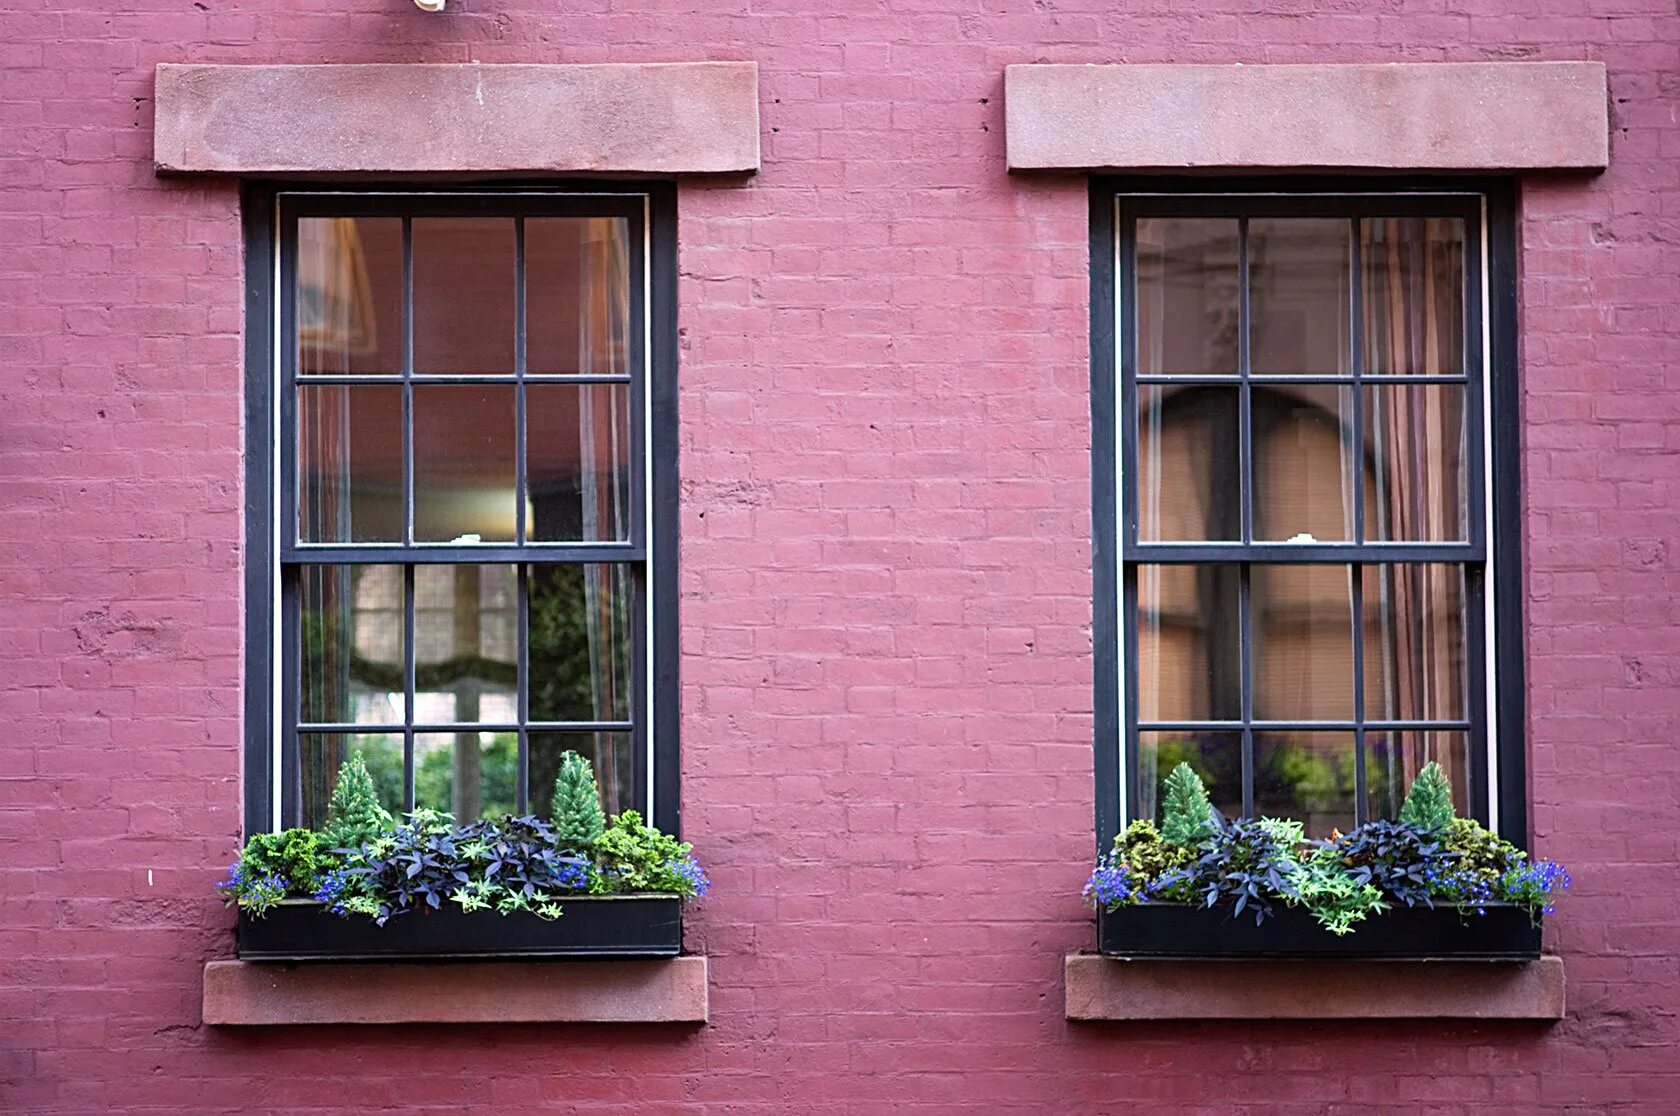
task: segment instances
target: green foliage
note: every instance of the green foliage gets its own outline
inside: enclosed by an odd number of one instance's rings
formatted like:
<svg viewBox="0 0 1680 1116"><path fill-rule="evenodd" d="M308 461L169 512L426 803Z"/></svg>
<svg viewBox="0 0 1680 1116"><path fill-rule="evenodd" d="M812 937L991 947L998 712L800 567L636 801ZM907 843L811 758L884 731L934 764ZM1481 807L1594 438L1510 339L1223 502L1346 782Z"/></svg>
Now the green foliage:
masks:
<svg viewBox="0 0 1680 1116"><path fill-rule="evenodd" d="M241 858L241 864L251 876L275 876L284 882L288 894L310 894L318 886L321 876L338 866L339 861L318 832L297 828L275 833L261 833L250 836Z"/></svg>
<svg viewBox="0 0 1680 1116"><path fill-rule="evenodd" d="M328 825L322 835L327 848L355 848L393 828L394 822L389 812L380 804L371 775L361 755L354 752L340 768L337 781L329 804Z"/></svg>
<svg viewBox="0 0 1680 1116"><path fill-rule="evenodd" d="M692 846L646 825L637 811L627 810L613 819L594 845L597 869L590 885L591 893L672 892L688 897L702 896L709 885L691 854Z"/></svg>
<svg viewBox="0 0 1680 1116"><path fill-rule="evenodd" d="M1454 810L1450 783L1440 765L1432 760L1424 766L1412 784L1399 814L1399 821L1422 830L1437 831L1446 829L1454 819Z"/></svg>
<svg viewBox="0 0 1680 1116"><path fill-rule="evenodd" d="M1347 871L1332 848L1321 848L1302 859L1290 877L1297 903L1306 909L1328 931L1339 936L1353 932L1355 924L1370 916L1390 909L1381 890L1372 884L1358 881Z"/></svg>
<svg viewBox="0 0 1680 1116"><path fill-rule="evenodd" d="M1166 777L1161 836L1166 843L1191 849L1213 834L1212 807L1202 780L1188 764L1181 763Z"/></svg>
<svg viewBox="0 0 1680 1116"><path fill-rule="evenodd" d="M223 881L217 884L226 901L258 917L289 896L307 896L313 894L321 879L339 866L339 860L322 841L320 833L305 829L291 829L278 833L261 833L253 835Z"/></svg>
<svg viewBox="0 0 1680 1116"><path fill-rule="evenodd" d="M1189 849L1166 843L1154 823L1147 820L1132 822L1114 841L1114 856L1142 883L1156 880L1168 872L1185 866L1195 858Z"/></svg>
<svg viewBox="0 0 1680 1116"><path fill-rule="evenodd" d="M587 759L572 750L563 753L551 800L550 815L561 846L582 851L592 848L605 830L606 822L592 765Z"/></svg>

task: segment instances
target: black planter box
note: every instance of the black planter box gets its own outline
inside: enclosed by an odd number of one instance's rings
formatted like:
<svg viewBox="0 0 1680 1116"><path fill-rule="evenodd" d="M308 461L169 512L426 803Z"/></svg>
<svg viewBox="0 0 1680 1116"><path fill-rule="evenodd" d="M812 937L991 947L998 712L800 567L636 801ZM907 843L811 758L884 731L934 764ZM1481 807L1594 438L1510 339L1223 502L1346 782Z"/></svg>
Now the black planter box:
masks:
<svg viewBox="0 0 1680 1116"><path fill-rule="evenodd" d="M491 911L464 913L452 903L441 909L400 914L381 926L363 916L342 917L328 913L320 903L289 899L259 918L240 912L237 933L239 958L250 961L584 957L616 958L677 956L681 949L681 900L672 894L567 898L561 901L562 917L547 921L528 911L504 915Z"/></svg>
<svg viewBox="0 0 1680 1116"><path fill-rule="evenodd" d="M1526 910L1506 904L1487 904L1485 915L1452 907L1407 907L1402 905L1358 923L1351 934L1337 936L1323 929L1305 909L1275 905L1273 914L1256 927L1251 911L1234 915L1229 907L1202 908L1183 905L1149 903L1098 913L1099 953L1111 956L1142 958L1224 958L1303 957L1431 958L1523 961L1540 957L1541 933Z"/></svg>

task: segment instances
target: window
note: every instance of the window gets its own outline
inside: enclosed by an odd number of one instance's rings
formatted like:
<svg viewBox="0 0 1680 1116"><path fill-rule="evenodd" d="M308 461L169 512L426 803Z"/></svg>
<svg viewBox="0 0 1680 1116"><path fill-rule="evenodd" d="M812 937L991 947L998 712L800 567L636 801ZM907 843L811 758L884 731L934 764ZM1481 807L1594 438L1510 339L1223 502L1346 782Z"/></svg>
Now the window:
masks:
<svg viewBox="0 0 1680 1116"><path fill-rule="evenodd" d="M1510 206L1501 193L1436 184L1381 195L1262 185L1253 192L1208 192L1206 184L1132 189L1111 182L1093 186L1093 334L1097 557L1099 838L1104 846L1129 819L1159 817L1161 780L1181 761L1192 765L1225 815L1294 817L1314 836L1396 814L1412 778L1431 759L1448 771L1463 812L1522 842L1520 648L1516 578L1514 402Z"/></svg>
<svg viewBox="0 0 1680 1116"><path fill-rule="evenodd" d="M322 824L340 763L355 753L366 761L385 805L394 811L430 806L465 821L512 811L544 814L563 751L592 757L608 812L634 807L675 833L674 197L665 186L630 190L423 192L252 190L246 201L253 321L248 350L250 672L246 788L247 830Z"/></svg>

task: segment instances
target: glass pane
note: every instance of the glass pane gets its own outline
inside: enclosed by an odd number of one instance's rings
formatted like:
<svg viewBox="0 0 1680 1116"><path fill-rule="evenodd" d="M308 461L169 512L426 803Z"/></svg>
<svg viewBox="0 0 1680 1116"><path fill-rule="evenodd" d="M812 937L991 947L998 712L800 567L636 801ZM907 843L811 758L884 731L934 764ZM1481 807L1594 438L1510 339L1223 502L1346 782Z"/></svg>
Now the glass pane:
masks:
<svg viewBox="0 0 1680 1116"><path fill-rule="evenodd" d="M483 818L494 818L517 811L517 734L513 732L486 732L467 730L457 732L415 734L415 805L451 813L460 824Z"/></svg>
<svg viewBox="0 0 1680 1116"><path fill-rule="evenodd" d="M510 565L416 565L415 576L416 724L518 722L517 688L517 567Z"/></svg>
<svg viewBox="0 0 1680 1116"><path fill-rule="evenodd" d="M1251 631L1255 673L1254 712L1258 720L1351 720L1353 713L1352 621L1350 567L1339 565L1304 565L1256 564L1251 573Z"/></svg>
<svg viewBox="0 0 1680 1116"><path fill-rule="evenodd" d="M1169 774L1181 763L1188 763L1203 780L1213 805L1228 819L1242 815L1242 734L1238 732L1200 732L1192 733L1140 732L1139 737L1139 770L1137 774L1140 797L1139 816L1162 820L1160 812L1164 797L1162 785Z"/></svg>
<svg viewBox="0 0 1680 1116"><path fill-rule="evenodd" d="M1238 225L1231 219L1140 218L1136 226L1138 374L1235 375L1238 371Z"/></svg>
<svg viewBox="0 0 1680 1116"><path fill-rule="evenodd" d="M1469 793L1470 762L1468 733L1459 731L1411 730L1397 731L1366 730L1367 813L1370 818L1397 819L1410 784L1425 764L1432 761L1440 764L1451 783L1455 811L1461 816L1470 816Z"/></svg>
<svg viewBox="0 0 1680 1116"><path fill-rule="evenodd" d="M1408 374L1415 375L1460 374L1464 372L1464 223L1458 218L1385 218L1361 220L1362 294L1366 375Z"/></svg>
<svg viewBox="0 0 1680 1116"><path fill-rule="evenodd" d="M1249 303L1250 313L1250 366L1252 374L1351 374L1350 297L1351 225L1347 219L1254 218L1248 224Z"/></svg>
<svg viewBox="0 0 1680 1116"><path fill-rule="evenodd" d="M299 374L401 374L403 370L403 301L402 222L393 218L305 217L298 220L294 310Z"/></svg>
<svg viewBox="0 0 1680 1116"><path fill-rule="evenodd" d="M527 289L527 371L542 374L623 374L630 370L630 259L626 218L530 218L525 221L525 269Z"/></svg>
<svg viewBox="0 0 1680 1116"><path fill-rule="evenodd" d="M1241 667L1238 617L1239 597L1239 568L1234 565L1144 565L1137 568L1138 632L1138 721L1237 720L1241 715Z"/></svg>
<svg viewBox="0 0 1680 1116"><path fill-rule="evenodd" d="M604 810L609 816L635 806L639 800L634 783L634 760L632 736L625 732L582 733L532 732L529 736L532 813L551 818L550 805L562 755L567 751L573 751L590 760L594 768Z"/></svg>
<svg viewBox="0 0 1680 1116"><path fill-rule="evenodd" d="M564 385L527 385L527 538L536 541L627 541L630 537L630 396L627 384Z"/></svg>
<svg viewBox="0 0 1680 1116"><path fill-rule="evenodd" d="M1364 386L1364 436L1370 476L1367 489L1366 538L1384 541L1460 541L1468 538L1468 511L1466 465L1465 389L1458 385L1406 385Z"/></svg>
<svg viewBox="0 0 1680 1116"><path fill-rule="evenodd" d="M1348 831L1355 826L1356 777L1354 736L1350 733L1302 732L1255 732L1255 809L1258 816L1286 818L1301 821L1309 837L1328 838L1332 830Z"/></svg>
<svg viewBox="0 0 1680 1116"><path fill-rule="evenodd" d="M1333 385L1292 385L1274 390L1257 386L1252 389L1252 442L1254 470L1254 536L1259 540L1309 543L1350 541L1354 534L1353 477L1358 444L1353 431L1353 387Z"/></svg>
<svg viewBox="0 0 1680 1116"><path fill-rule="evenodd" d="M414 370L421 374L511 374L515 372L515 231L513 218L417 218L412 221L414 305Z"/></svg>
<svg viewBox="0 0 1680 1116"><path fill-rule="evenodd" d="M1408 564L1366 566L1364 587L1365 705L1368 720L1457 720L1466 718L1467 618L1465 572L1461 566L1442 564Z"/></svg>
<svg viewBox="0 0 1680 1116"><path fill-rule="evenodd" d="M516 528L515 389L514 385L474 386L417 385L413 390L414 428L414 537L417 542L493 543L514 541Z"/></svg>
<svg viewBox="0 0 1680 1116"><path fill-rule="evenodd" d="M629 721L632 707L633 571L629 566L602 564L569 564L529 566L529 611L530 719L539 722L576 722Z"/></svg>
<svg viewBox="0 0 1680 1116"><path fill-rule="evenodd" d="M305 828L320 829L327 825L331 793L336 785L340 766L353 755L360 755L369 770L380 804L396 816L404 811L404 754L402 734L366 734L303 733L299 735L302 823Z"/></svg>
<svg viewBox="0 0 1680 1116"><path fill-rule="evenodd" d="M1138 387L1138 496L1139 538L1144 541L1187 541L1236 540L1241 537L1238 392L1235 388L1142 386Z"/></svg>
<svg viewBox="0 0 1680 1116"><path fill-rule="evenodd" d="M300 541L309 543L398 542L403 541L402 388L394 385L322 385L297 388L297 498Z"/></svg>
<svg viewBox="0 0 1680 1116"><path fill-rule="evenodd" d="M324 565L300 567L298 579L301 615L300 686L300 719L305 723L344 723L401 725L405 719L403 573L399 565Z"/></svg>

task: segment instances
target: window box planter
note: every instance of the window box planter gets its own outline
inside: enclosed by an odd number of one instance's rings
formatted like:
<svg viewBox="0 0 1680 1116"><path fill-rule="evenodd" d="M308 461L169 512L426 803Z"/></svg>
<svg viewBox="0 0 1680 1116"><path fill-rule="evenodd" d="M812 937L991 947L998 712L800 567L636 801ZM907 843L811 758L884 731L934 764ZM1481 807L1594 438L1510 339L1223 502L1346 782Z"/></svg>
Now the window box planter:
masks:
<svg viewBox="0 0 1680 1116"><path fill-rule="evenodd" d="M466 913L448 903L442 910L402 913L381 926L368 917L330 915L321 903L298 899L286 899L260 918L241 911L237 929L238 955L242 960L286 962L348 960L493 959L559 957L597 958L672 957L681 953L681 900L676 895L642 894L564 898L561 918L546 920L526 911L503 915L488 911Z"/></svg>
<svg viewBox="0 0 1680 1116"><path fill-rule="evenodd" d="M1487 903L1485 915L1452 907L1399 907L1361 922L1353 933L1339 936L1322 929L1307 910L1276 905L1273 915L1257 926L1250 913L1233 914L1229 907L1203 908L1186 905L1147 902L1098 913L1099 952L1107 956L1137 958L1281 958L1340 957L1528 961L1540 957L1541 932L1526 910L1507 903Z"/></svg>

